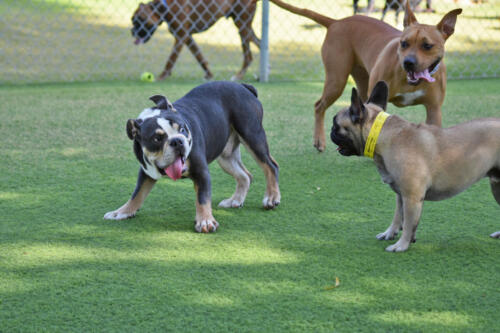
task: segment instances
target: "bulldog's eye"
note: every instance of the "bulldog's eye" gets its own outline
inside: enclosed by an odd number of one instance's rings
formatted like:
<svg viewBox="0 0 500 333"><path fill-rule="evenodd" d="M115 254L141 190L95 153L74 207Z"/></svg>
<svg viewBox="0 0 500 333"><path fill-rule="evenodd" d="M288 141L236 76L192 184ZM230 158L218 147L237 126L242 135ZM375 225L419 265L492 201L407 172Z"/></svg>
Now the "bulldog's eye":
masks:
<svg viewBox="0 0 500 333"><path fill-rule="evenodd" d="M403 40L403 41L400 42L401 48L405 49L406 48L409 46L408 42Z"/></svg>
<svg viewBox="0 0 500 333"><path fill-rule="evenodd" d="M164 137L164 135L158 134L153 137L153 141L156 143L161 143L163 141Z"/></svg>
<svg viewBox="0 0 500 333"><path fill-rule="evenodd" d="M423 43L422 46L423 49L426 50L430 50L432 49L434 45L427 43Z"/></svg>
<svg viewBox="0 0 500 333"><path fill-rule="evenodd" d="M179 131L180 134L187 135L187 130L183 127L181 127Z"/></svg>

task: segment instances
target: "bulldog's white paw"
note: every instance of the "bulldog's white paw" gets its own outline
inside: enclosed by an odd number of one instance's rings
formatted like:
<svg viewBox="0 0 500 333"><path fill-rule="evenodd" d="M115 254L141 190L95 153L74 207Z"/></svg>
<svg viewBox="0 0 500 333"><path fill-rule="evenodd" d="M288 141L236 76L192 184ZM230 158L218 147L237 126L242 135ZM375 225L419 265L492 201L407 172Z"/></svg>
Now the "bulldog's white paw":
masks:
<svg viewBox="0 0 500 333"><path fill-rule="evenodd" d="M219 207L226 208L240 208L243 206L243 202L241 202L238 200L231 198L229 198L222 201L218 204Z"/></svg>
<svg viewBox="0 0 500 333"><path fill-rule="evenodd" d="M263 200L263 207L266 209L272 209L279 205L280 203L280 195L278 194L275 194L271 195L266 195Z"/></svg>
<svg viewBox="0 0 500 333"><path fill-rule="evenodd" d="M392 245L388 246L385 250L389 252L403 252L407 250L409 246L409 242L405 242L400 239L399 241Z"/></svg>
<svg viewBox="0 0 500 333"><path fill-rule="evenodd" d="M104 219L109 220L121 220L131 218L135 216L135 213L126 213L119 211L121 210L116 210L107 213L104 215Z"/></svg>
<svg viewBox="0 0 500 333"><path fill-rule="evenodd" d="M219 226L219 223L213 219L208 219L200 221L196 221L195 228L196 231L200 233L206 233L215 232Z"/></svg>
<svg viewBox="0 0 500 333"><path fill-rule="evenodd" d="M398 232L397 230L393 230L390 226L385 232L377 234L376 237L379 240L392 240L397 236Z"/></svg>
<svg viewBox="0 0 500 333"><path fill-rule="evenodd" d="M495 238L500 238L500 231L496 232L495 232L490 235L490 237Z"/></svg>

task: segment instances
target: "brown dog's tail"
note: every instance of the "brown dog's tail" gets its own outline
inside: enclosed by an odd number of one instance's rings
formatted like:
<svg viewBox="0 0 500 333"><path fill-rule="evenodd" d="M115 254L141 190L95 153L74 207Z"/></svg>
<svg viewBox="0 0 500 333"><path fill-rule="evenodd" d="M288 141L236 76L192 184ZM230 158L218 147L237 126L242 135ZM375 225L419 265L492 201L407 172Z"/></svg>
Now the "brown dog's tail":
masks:
<svg viewBox="0 0 500 333"><path fill-rule="evenodd" d="M280 0L269 0L269 1L282 8L295 14L297 14L308 18L327 28L332 24L335 20L308 9L296 7L286 3Z"/></svg>

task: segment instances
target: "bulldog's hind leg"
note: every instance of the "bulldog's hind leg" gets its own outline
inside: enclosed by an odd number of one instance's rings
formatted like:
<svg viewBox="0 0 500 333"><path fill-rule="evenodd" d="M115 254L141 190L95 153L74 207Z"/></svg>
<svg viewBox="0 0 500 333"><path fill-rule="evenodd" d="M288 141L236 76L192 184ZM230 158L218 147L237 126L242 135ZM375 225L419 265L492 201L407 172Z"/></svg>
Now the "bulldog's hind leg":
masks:
<svg viewBox="0 0 500 333"><path fill-rule="evenodd" d="M245 146L262 169L266 178L266 192L263 201L263 205L265 209L272 209L279 205L281 198L278 181L279 177L279 167L277 163L270 154L264 129L261 126L260 129L250 134L245 132L239 133Z"/></svg>
<svg viewBox="0 0 500 333"><path fill-rule="evenodd" d="M145 174L141 167L140 168L137 181L136 187L130 199L122 206L116 210L109 212L104 215L104 219L113 220L120 220L129 218L134 217L136 212L142 205L145 199L153 187L156 181Z"/></svg>
<svg viewBox="0 0 500 333"><path fill-rule="evenodd" d="M493 171L491 176L490 177L490 183L492 192L495 199L500 206L500 170L495 170L498 172L494 174L493 175ZM495 238L500 238L500 231L498 231L491 234L490 237Z"/></svg>
<svg viewBox="0 0 500 333"><path fill-rule="evenodd" d="M225 208L237 208L242 207L248 191L252 178L250 172L246 169L241 160L240 143L237 135L234 131L229 139L223 152L217 160L222 169L235 178L236 182L236 189L234 193L231 197L220 202L218 206Z"/></svg>

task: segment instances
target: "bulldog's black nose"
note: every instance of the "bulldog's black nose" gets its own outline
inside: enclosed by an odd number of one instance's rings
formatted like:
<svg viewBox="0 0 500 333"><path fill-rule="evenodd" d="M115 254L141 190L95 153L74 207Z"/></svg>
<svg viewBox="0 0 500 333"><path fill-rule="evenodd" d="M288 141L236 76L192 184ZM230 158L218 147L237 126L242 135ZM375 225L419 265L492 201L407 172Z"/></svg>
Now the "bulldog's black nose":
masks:
<svg viewBox="0 0 500 333"><path fill-rule="evenodd" d="M169 143L170 146L174 148L181 148L183 145L183 140L179 138L172 138Z"/></svg>
<svg viewBox="0 0 500 333"><path fill-rule="evenodd" d="M408 71L415 71L415 69L417 62L416 58L413 56L409 56L405 57L403 64L405 70Z"/></svg>

